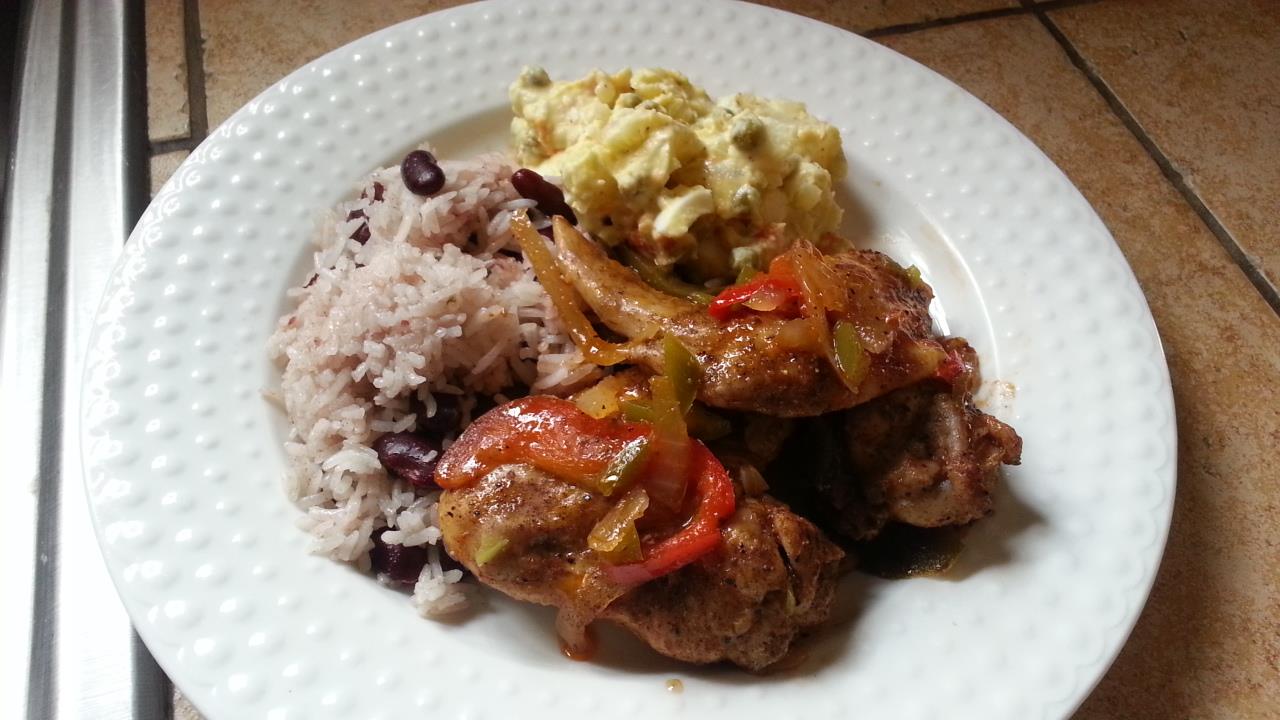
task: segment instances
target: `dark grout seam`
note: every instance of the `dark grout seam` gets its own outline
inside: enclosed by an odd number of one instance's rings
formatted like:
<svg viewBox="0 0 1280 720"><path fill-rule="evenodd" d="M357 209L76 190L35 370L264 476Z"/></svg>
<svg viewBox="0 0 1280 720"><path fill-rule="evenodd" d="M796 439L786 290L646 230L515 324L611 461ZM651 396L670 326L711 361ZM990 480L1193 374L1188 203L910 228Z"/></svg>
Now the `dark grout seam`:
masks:
<svg viewBox="0 0 1280 720"><path fill-rule="evenodd" d="M187 85L190 133L187 140L195 140L189 147L180 148L191 150L208 134L208 120L204 65L203 61L204 51L198 0L183 0L183 18L185 57L187 66Z"/></svg>
<svg viewBox="0 0 1280 720"><path fill-rule="evenodd" d="M1024 1L1023 5L986 10L918 22L886 26L872 29L861 33L864 37L873 38L904 34L965 23L1028 14L1035 6L1028 4ZM1039 5L1045 9L1054 9L1096 3L1102 0L1050 0Z"/></svg>
<svg viewBox="0 0 1280 720"><path fill-rule="evenodd" d="M149 152L151 156L155 156L177 151L190 151L195 149L203 140L203 135L199 136L187 135L189 136L156 141L152 141L149 146Z"/></svg>
<svg viewBox="0 0 1280 720"><path fill-rule="evenodd" d="M873 38L903 34L963 23L1018 15L1026 13L1027 9L1020 7L1010 7L983 11L919 22L899 24L872 29L862 33L864 37Z"/></svg>
<svg viewBox="0 0 1280 720"><path fill-rule="evenodd" d="M1061 47L1072 63L1082 73L1157 165L1163 174L1192 208L1253 286L1276 314L1280 315L1280 291L1262 272L1231 233L1208 207L1169 158L1146 132L1134 116L1041 7L1030 5L1029 0L1022 0Z"/></svg>
<svg viewBox="0 0 1280 720"><path fill-rule="evenodd" d="M1043 0L1039 2L1032 0L1020 0L1023 7L1030 11L1040 11L1045 12L1085 5L1096 4L1104 0Z"/></svg>

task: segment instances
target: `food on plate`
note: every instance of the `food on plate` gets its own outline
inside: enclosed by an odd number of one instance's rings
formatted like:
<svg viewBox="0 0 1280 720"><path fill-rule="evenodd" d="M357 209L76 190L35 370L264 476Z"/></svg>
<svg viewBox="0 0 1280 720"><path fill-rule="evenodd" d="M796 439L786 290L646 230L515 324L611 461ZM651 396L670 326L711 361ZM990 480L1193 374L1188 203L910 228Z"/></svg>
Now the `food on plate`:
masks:
<svg viewBox="0 0 1280 720"><path fill-rule="evenodd" d="M819 239L837 229L843 214L834 197L834 184L846 172L839 133L834 126L812 117L800 103L735 93L715 101L680 73L663 69L624 70L610 75L596 70L577 80L553 82L543 69L526 68L510 89L513 142L518 162L542 174L559 177L585 231L606 245L627 245L665 270L675 262L702 281L752 269L761 270L795 238Z"/></svg>
<svg viewBox="0 0 1280 720"><path fill-rule="evenodd" d="M372 572L389 585L405 587L424 616L457 614L480 587L557 609L556 631L569 657L590 657L593 621L616 623L668 657L694 663L727 662L755 672L776 668L829 619L841 574L858 565L886 576L944 570L959 552L964 528L992 512L999 467L1020 460L1021 441L1011 427L977 409L978 356L964 339L937 335L927 310L934 294L918 271L839 237L834 184L845 170L838 132L796 103L737 94L714 102L679 73L655 69L590 74L576 81L552 82L544 71L526 68L511 88L515 161L497 152L468 160L443 159L425 146L368 175L321 225L310 275L288 293L297 305L281 318L268 350L281 366L280 388L270 391L290 420L288 489L318 552Z"/></svg>
<svg viewBox="0 0 1280 720"><path fill-rule="evenodd" d="M905 387L843 413L802 419L776 458L777 475L801 479L775 485L775 491L836 536L850 541L871 540L891 523L927 528L964 525L990 514L1000 465L1017 463L1021 454L1021 440L1011 427L974 407L971 393L977 389L977 356L968 345L954 338L945 343L960 359L960 372L950 383L921 383Z"/></svg>
<svg viewBox="0 0 1280 720"><path fill-rule="evenodd" d="M824 256L802 239L772 261L769 270L721 292L707 307L646 285L638 274L610 258L603 248L566 224L557 226L556 239L561 268L579 295L606 327L631 341L621 350L629 361L661 372L664 338L675 337L696 356L702 369L697 398L708 406L788 417L807 416L843 409L927 378L958 372L958 358L933 336L927 308L932 291L884 255L866 250Z"/></svg>
<svg viewBox="0 0 1280 720"><path fill-rule="evenodd" d="M825 619L834 596L837 568L844 553L810 523L769 497L735 499L735 485L721 463L702 442L667 438L656 424L593 418L570 401L535 395L502 405L471 424L443 458L436 478L446 489L439 506L440 525L447 550L482 582L513 597L559 608L559 627L569 653L587 653L586 625L598 618L618 622L666 655L691 662L726 660L751 669L762 669L784 657L795 635ZM656 454L670 451L663 447L633 453L629 448L669 445L684 440L688 488Z"/></svg>

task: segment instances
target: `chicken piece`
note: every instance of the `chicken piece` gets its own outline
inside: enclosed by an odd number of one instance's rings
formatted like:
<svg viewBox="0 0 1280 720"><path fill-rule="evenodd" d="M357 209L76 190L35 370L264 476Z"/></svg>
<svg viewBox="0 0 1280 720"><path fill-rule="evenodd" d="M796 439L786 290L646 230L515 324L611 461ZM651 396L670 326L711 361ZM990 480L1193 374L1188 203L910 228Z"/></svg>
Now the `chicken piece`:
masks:
<svg viewBox="0 0 1280 720"><path fill-rule="evenodd" d="M977 355L962 339L948 339L945 347L962 360L963 371L949 384L931 379L896 391L841 414L804 420L796 427L778 461L768 469L771 489L838 537L854 542L873 538L890 521L928 528L965 524L988 514L992 508L992 496L1000 465L1019 463L1022 441L1012 428L973 406L971 394L978 384Z"/></svg>
<svg viewBox="0 0 1280 720"><path fill-rule="evenodd" d="M884 504L891 519L918 527L937 527L967 523L987 515L992 509L992 495L1001 464L1019 464L1022 440L1010 426L977 409L967 394L951 392L925 384L901 389L877 401L848 411L845 428L854 472Z"/></svg>
<svg viewBox="0 0 1280 720"><path fill-rule="evenodd" d="M500 466L469 487L443 492L439 501L439 523L446 550L482 582L518 600L557 607L565 603L574 578L582 575L594 561L586 547L587 534L611 507L607 498L558 480L523 463ZM477 562L477 554L487 542L492 549L495 543L506 543L486 562Z"/></svg>
<svg viewBox="0 0 1280 720"><path fill-rule="evenodd" d="M1010 426L977 409L971 399L979 384L978 358L974 349L961 339L947 339L946 349L961 360L961 371L950 385L930 381L897 391L873 403L851 410L846 414L845 433L855 474L860 475L869 495L881 496L891 519L920 528L965 524L989 514L992 508L992 495L1001 465L1020 463L1022 440Z"/></svg>
<svg viewBox="0 0 1280 720"><path fill-rule="evenodd" d="M555 233L562 271L598 318L612 330L634 341L625 345L631 361L661 373L664 365L661 337L665 332L676 336L700 361L703 372L697 398L709 406L786 417L811 416L850 407L935 374L946 355L932 334L928 308L932 292L923 284L911 282L887 256L869 250L827 256L823 259L842 282L849 304L859 315L857 326L868 329L862 338L870 363L869 373L854 393L838 376L826 354L782 340L790 320L777 314L750 312L724 322L712 318L704 306L662 292L645 283L635 272L611 259L602 248L566 224L558 222Z"/></svg>
<svg viewBox="0 0 1280 720"><path fill-rule="evenodd" d="M814 526L773 499L743 499L722 533L724 548L686 567L633 589L610 585L599 571L600 562L585 543L591 528L609 510L609 501L525 465L504 465L467 487L444 491L438 507L445 548L483 583L516 599L561 608L560 626L583 626L597 616L618 623L667 656L697 664L726 660L752 670L761 670L784 657L798 635L827 619L832 605L839 562L844 554ZM500 551L480 563L476 555L499 538L505 542Z"/></svg>
<svg viewBox="0 0 1280 720"><path fill-rule="evenodd" d="M842 542L867 540L876 536L890 519L879 484L864 481L856 472L847 445L842 412L818 417L796 420L780 453L765 470L765 478L771 492ZM884 402L877 399L868 405Z"/></svg>
<svg viewBox="0 0 1280 720"><path fill-rule="evenodd" d="M745 499L723 533L724 550L672 574L641 586L610 605L602 616L626 628L662 654L692 663L708 663L725 660L753 671L763 671L784 658L799 635L827 620L833 605L840 561L844 554L813 525L774 499Z"/></svg>

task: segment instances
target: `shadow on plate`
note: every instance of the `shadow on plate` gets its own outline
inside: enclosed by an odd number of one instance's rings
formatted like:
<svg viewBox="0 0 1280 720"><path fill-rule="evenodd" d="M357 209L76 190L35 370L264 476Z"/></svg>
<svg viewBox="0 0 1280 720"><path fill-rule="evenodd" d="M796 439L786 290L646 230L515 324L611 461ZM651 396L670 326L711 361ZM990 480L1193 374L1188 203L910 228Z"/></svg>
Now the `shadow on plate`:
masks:
<svg viewBox="0 0 1280 720"><path fill-rule="evenodd" d="M584 664L596 671L663 678L678 677L688 680L730 685L783 682L798 676L813 676L843 656L845 647L851 637L848 627L857 617L866 586L865 577L853 575L842 581L832 619L813 636L801 640L793 650L793 656L783 661L783 668L767 674L754 674L725 663L703 666L687 664L662 656L622 629L609 623L598 623L593 627L599 643L596 656ZM554 633L555 611L549 608L525 604L503 603L502 611L518 613L521 627L546 629L533 634L532 642L540 642L554 648L557 642ZM566 668L577 662L565 658Z"/></svg>
<svg viewBox="0 0 1280 720"><path fill-rule="evenodd" d="M871 206L846 182L836 182L834 189L835 199L838 206L845 211L839 229L841 236L851 241L858 247L865 247L870 239L876 234L877 224L871 211Z"/></svg>
<svg viewBox="0 0 1280 720"><path fill-rule="evenodd" d="M949 571L936 577L944 580L963 581L990 567L1006 565L1016 560L1015 550L1020 537L1028 531L1045 523L1045 518L1034 508L1021 499L1006 478L1002 477L996 495L995 512L989 517L976 523L965 538L965 548Z"/></svg>

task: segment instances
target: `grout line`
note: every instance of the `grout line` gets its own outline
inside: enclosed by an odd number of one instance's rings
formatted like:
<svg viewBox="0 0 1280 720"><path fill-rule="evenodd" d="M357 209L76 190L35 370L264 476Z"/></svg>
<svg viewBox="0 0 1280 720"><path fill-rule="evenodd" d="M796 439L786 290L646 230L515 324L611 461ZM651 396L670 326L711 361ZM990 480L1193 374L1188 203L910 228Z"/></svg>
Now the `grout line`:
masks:
<svg viewBox="0 0 1280 720"><path fill-rule="evenodd" d="M872 29L861 33L864 37L872 38L909 33L967 22L999 18L1023 14L1029 11L1026 7L1009 7L982 11L924 21L893 25Z"/></svg>
<svg viewBox="0 0 1280 720"><path fill-rule="evenodd" d="M1253 286L1276 314L1280 315L1280 291L1251 260L1238 241L1207 206L1168 157L1145 131L1115 93L1089 64L1051 18L1041 8L1028 6L1072 62L1086 77L1114 113L1142 146L1168 180L1192 208ZM1021 0L1026 4L1030 0Z"/></svg>
<svg viewBox="0 0 1280 720"><path fill-rule="evenodd" d="M1103 0L1048 0L1037 6L1028 0L1022 0L1022 4L1018 6L998 8L916 22L874 28L861 33L864 37L873 38L910 33L958 24L1027 14L1037 8L1043 8L1049 10L1099 2Z"/></svg>
<svg viewBox="0 0 1280 720"><path fill-rule="evenodd" d="M208 120L204 65L203 60L204 52L198 0L183 0L183 20L185 55L187 67L187 86L190 134L188 139L194 139L195 143L186 149L190 149L204 139L208 132ZM166 143L153 143L153 147Z"/></svg>
<svg viewBox="0 0 1280 720"><path fill-rule="evenodd" d="M1021 0L1023 7L1033 12L1037 11L1046 12L1073 7L1098 3L1103 0L1041 0L1037 2L1034 0Z"/></svg>
<svg viewBox="0 0 1280 720"><path fill-rule="evenodd" d="M190 135L184 137L174 138L158 141L152 141L149 146L149 155L153 156L165 154L177 151L191 151L201 143L203 138Z"/></svg>

